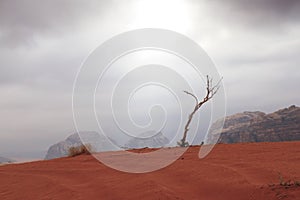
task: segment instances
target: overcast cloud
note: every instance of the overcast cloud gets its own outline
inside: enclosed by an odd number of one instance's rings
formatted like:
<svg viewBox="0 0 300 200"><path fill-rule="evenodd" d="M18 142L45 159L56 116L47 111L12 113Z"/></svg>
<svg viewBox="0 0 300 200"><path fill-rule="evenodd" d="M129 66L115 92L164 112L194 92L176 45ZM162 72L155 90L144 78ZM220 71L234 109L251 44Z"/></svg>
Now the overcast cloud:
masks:
<svg viewBox="0 0 300 200"><path fill-rule="evenodd" d="M0 6L0 155L20 157L33 156L33 152L43 152L52 144L75 132L72 116L71 100L73 83L80 65L93 49L109 38L117 34L137 28L162 28L172 30L184 34L199 43L213 60L224 79L227 101L227 113L231 114L248 110L252 111L257 110L269 112L294 104L299 106L300 102L299 92L300 74L299 66L300 62L300 1L294 0L230 0L226 1L218 0L173 0L85 1L70 1L64 0L50 1L31 1L1 0Z"/></svg>

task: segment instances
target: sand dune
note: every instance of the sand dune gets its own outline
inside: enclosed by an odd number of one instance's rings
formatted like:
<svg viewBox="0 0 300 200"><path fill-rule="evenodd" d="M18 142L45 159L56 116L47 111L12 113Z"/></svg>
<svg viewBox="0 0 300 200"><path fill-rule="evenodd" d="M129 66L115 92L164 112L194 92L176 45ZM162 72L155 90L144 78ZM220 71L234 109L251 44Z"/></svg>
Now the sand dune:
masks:
<svg viewBox="0 0 300 200"><path fill-rule="evenodd" d="M223 144L216 145L212 152L204 159L198 159L199 146L190 148L181 158L171 165L158 171L144 174L132 174L116 171L101 164L91 156L85 155L72 158L64 158L46 161L41 161L29 163L0 166L0 199L45 200L65 200L124 199L193 199L216 200L233 199L237 200L250 199L300 199L300 186L280 186L279 172L282 176L284 181L300 181L300 142L283 142L281 143Z"/></svg>

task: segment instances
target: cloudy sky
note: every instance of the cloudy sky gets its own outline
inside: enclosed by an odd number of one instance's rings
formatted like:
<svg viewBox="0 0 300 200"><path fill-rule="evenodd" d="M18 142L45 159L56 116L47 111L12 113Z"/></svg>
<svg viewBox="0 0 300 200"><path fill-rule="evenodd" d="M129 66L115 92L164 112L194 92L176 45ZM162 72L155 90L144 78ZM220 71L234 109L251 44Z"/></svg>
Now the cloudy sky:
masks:
<svg viewBox="0 0 300 200"><path fill-rule="evenodd" d="M72 115L72 89L75 78L81 64L95 48L108 39L125 31L142 28L161 28L171 30L185 35L195 41L204 49L215 64L220 74L224 79L225 90L227 98L227 114L245 111L257 111L272 112L278 109L294 104L299 106L300 102L299 90L300 76L299 66L300 62L300 1L296 0L226 0L139 0L117 1L106 0L94 1L73 1L61 0L29 1L1 0L0 5L0 154L15 157L35 156L44 151L52 144L63 139L75 131Z"/></svg>

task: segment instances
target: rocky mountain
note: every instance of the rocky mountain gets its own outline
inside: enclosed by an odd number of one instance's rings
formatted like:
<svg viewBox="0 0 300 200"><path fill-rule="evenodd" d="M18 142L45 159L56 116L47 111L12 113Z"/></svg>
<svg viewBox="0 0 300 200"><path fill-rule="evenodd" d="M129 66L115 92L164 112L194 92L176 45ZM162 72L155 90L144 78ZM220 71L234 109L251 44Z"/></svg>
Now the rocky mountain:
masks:
<svg viewBox="0 0 300 200"><path fill-rule="evenodd" d="M226 143L249 142L268 142L289 141L300 140L300 108L293 105L288 108L285 108L269 114L266 114L262 112L245 112L236 114L225 118L224 127L218 140L219 143Z"/></svg>
<svg viewBox="0 0 300 200"><path fill-rule="evenodd" d="M16 162L12 160L4 157L0 157L0 164L6 164Z"/></svg>
<svg viewBox="0 0 300 200"><path fill-rule="evenodd" d="M150 132L146 132L140 135L140 137L136 137L131 139L125 144L125 148L131 149L129 148L135 148L135 149L148 147L151 148L157 148L162 147L168 144L169 144L169 139L164 136L161 132L155 134L153 131L148 131Z"/></svg>
<svg viewBox="0 0 300 200"><path fill-rule="evenodd" d="M109 145L106 138L105 137L100 135L96 132L80 132L80 137L78 133L76 133L71 135L65 140L53 145L49 148L45 157L45 161L46 160L68 156L68 151L70 147L74 147L79 146L83 144L89 144L92 148L93 151L95 151L99 152L104 151L114 150L116 149L112 146L114 145Z"/></svg>
<svg viewBox="0 0 300 200"><path fill-rule="evenodd" d="M108 141L105 137L100 135L96 132L80 132L80 137L78 133L73 134L66 138L65 140L51 146L46 153L45 160L69 156L68 155L69 148L79 146L83 144L90 144L92 150L96 152L109 151L124 149L139 148L149 147L150 148L160 147L164 146L170 142L161 132L153 135L153 132L149 131L151 132L146 132L140 135L140 138L133 138L124 145L120 145L116 143L113 139L109 139L115 144L110 146ZM114 145L115 145L121 148L114 147ZM152 137L147 137L152 135Z"/></svg>

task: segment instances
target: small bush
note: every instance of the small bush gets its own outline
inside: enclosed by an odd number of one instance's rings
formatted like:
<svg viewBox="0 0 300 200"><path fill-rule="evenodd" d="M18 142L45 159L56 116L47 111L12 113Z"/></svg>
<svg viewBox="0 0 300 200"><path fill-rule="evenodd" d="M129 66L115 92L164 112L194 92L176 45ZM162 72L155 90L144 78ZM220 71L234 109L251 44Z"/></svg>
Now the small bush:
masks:
<svg viewBox="0 0 300 200"><path fill-rule="evenodd" d="M90 155L91 153L91 151L92 149L90 144L84 144L86 145L82 145L74 147L70 147L68 151L68 156L70 157L74 157L80 155Z"/></svg>
<svg viewBox="0 0 300 200"><path fill-rule="evenodd" d="M278 173L279 177L279 185L282 186L286 187L297 186L297 187L300 186L300 182L295 180L293 181L291 180L285 181L281 174L282 173Z"/></svg>

